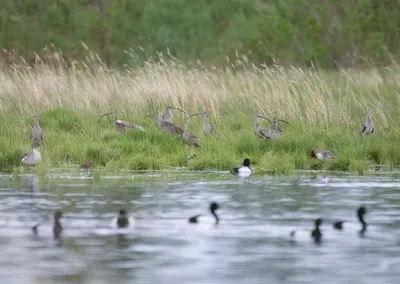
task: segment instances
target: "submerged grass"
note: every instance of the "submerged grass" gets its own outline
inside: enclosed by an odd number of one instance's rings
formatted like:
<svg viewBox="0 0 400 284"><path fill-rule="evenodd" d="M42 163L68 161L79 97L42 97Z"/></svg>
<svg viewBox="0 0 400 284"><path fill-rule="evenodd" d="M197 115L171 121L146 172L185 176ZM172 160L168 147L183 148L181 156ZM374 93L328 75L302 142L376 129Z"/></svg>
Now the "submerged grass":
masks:
<svg viewBox="0 0 400 284"><path fill-rule="evenodd" d="M241 163L245 157L250 158L257 172L271 174L286 174L296 169L352 170L362 173L373 165L380 165L389 170L400 164L399 134L400 70L396 67L383 70L375 69L334 72L275 67L246 67L238 62L233 68L222 70L202 67L184 67L175 62L161 62L145 64L141 69L122 71L110 70L91 66L85 69L56 67L42 64L33 67L21 66L0 70L0 94L1 104L0 171L12 171L20 167L20 160L24 153L30 150L29 133L33 124L31 116L35 113L40 114L40 124L44 133L41 168L75 165L89 162L109 170L128 169L165 169L183 166L193 169L216 169L227 170ZM189 128L199 137L201 149L193 149L184 145L181 137L160 132L154 118L143 119L145 115L157 109L164 109L168 105L179 107L190 113L207 110L215 127L223 136L204 137L201 131L202 118L191 118ZM254 115L257 111L270 118L277 116L289 121L290 125L282 124L284 135L277 140L265 141L253 135ZM104 118L101 128L97 122L99 115L117 109L119 118L145 127L145 133L134 130L119 134L113 127L112 118ZM376 129L370 137L357 136L359 126L365 121L367 108L373 108L373 117ZM311 149L326 149L335 153L337 159L327 162L322 162L311 159L309 153ZM181 126L186 116L176 112L174 121ZM194 159L186 159L194 154Z"/></svg>

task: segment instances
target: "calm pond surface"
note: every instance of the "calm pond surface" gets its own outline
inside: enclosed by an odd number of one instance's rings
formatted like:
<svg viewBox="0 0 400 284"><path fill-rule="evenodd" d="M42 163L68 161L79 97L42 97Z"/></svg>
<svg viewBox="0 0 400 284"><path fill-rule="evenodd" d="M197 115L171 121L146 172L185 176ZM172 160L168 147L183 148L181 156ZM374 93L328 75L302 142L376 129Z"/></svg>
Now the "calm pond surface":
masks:
<svg viewBox="0 0 400 284"><path fill-rule="evenodd" d="M315 179L315 174L300 172L288 177L255 177L245 180L234 177L224 172L126 172L116 175L102 173L93 177L84 172L53 168L46 176L38 176L33 172L17 175L0 174L0 283L213 283L399 283L400 273L400 176L361 177L341 174L322 173ZM118 230L109 227L110 222L123 207L136 218L135 230L125 230L122 236ZM188 224L188 217L201 213L209 215L209 206L212 201L220 203L218 214L221 220L217 226L211 223ZM59 208L65 213L62 221L64 232L61 240L55 240L51 233L52 213ZM315 245L310 236L314 218L324 218L322 245ZM357 233L360 228L355 212L359 205L366 206L368 229L363 239ZM332 222L339 219L348 220L343 231L333 231ZM44 222L35 235L30 228L38 222ZM295 241L290 241L290 231L297 229Z"/></svg>

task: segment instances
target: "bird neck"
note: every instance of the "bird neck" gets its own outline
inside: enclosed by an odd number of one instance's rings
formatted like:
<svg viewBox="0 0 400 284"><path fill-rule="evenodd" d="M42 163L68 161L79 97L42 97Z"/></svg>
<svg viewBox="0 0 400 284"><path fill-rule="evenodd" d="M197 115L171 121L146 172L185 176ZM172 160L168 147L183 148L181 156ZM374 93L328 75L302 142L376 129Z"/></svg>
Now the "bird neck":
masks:
<svg viewBox="0 0 400 284"><path fill-rule="evenodd" d="M163 119L162 114L162 112L158 112L158 123L160 124L161 123Z"/></svg>
<svg viewBox="0 0 400 284"><path fill-rule="evenodd" d="M173 110L169 109L167 111L167 117L166 115L165 120L169 120L173 118L172 111Z"/></svg>
<svg viewBox="0 0 400 284"><path fill-rule="evenodd" d="M34 127L39 128L37 127L41 127L39 125L39 121L36 117L34 120Z"/></svg>
<svg viewBox="0 0 400 284"><path fill-rule="evenodd" d="M185 123L184 128L184 132L188 132L189 131L188 124L189 123Z"/></svg>
<svg viewBox="0 0 400 284"><path fill-rule="evenodd" d="M362 214L359 214L358 217L360 222L362 226L362 227L361 231L363 232L365 231L367 226L366 222L365 222Z"/></svg>
<svg viewBox="0 0 400 284"><path fill-rule="evenodd" d="M211 210L212 215L214 216L216 220L216 224L220 223L219 222L219 218L214 210Z"/></svg>
<svg viewBox="0 0 400 284"><path fill-rule="evenodd" d="M204 115L204 124L208 124L209 123L208 120L208 116L206 115Z"/></svg>

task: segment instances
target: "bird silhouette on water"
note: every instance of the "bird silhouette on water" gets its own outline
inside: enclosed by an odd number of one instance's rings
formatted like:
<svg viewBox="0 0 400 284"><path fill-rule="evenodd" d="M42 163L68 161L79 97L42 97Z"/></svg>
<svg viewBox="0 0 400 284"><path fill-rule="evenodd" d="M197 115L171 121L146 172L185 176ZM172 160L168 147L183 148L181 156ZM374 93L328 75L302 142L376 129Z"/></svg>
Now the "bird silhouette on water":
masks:
<svg viewBox="0 0 400 284"><path fill-rule="evenodd" d="M316 244L320 244L322 240L322 233L320 229L320 227L323 222L323 220L319 218L315 220L315 228L312 230L311 235L311 236Z"/></svg>
<svg viewBox="0 0 400 284"><path fill-rule="evenodd" d="M361 229L358 232L361 237L365 237L364 236L367 229L367 224L364 219L364 215L365 215L367 211L366 211L365 207L361 206L356 211L358 219L361 225ZM343 230L343 225L346 221L341 220L341 221L334 222L333 227L337 230Z"/></svg>
<svg viewBox="0 0 400 284"><path fill-rule="evenodd" d="M53 230L53 235L55 239L59 239L63 230L60 220L62 217L62 211L57 211L54 213ZM36 234L38 233L38 228L41 224L40 222L32 227L33 232Z"/></svg>
<svg viewBox="0 0 400 284"><path fill-rule="evenodd" d="M210 206L210 211L213 216L214 216L215 220L215 224L218 224L219 222L219 218L217 214L216 215L216 210L220 209L219 208L219 206L216 202L212 202ZM197 223L199 222L198 218L203 215L202 214L198 214L189 218L189 223Z"/></svg>

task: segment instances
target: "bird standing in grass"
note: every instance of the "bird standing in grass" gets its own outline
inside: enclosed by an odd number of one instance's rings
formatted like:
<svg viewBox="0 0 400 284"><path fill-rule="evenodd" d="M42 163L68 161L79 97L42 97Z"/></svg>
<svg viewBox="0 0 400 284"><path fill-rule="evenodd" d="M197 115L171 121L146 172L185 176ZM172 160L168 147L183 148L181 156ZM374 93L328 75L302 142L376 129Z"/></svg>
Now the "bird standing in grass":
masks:
<svg viewBox="0 0 400 284"><path fill-rule="evenodd" d="M374 131L374 125L372 119L372 109L368 109L367 117L367 121L363 124L361 126L359 130L359 135L369 135L373 133Z"/></svg>
<svg viewBox="0 0 400 284"><path fill-rule="evenodd" d="M34 120L34 125L30 133L31 144L32 148L36 148L41 146L41 143L43 139L43 133L41 128L39 124L39 116L38 114L34 114L33 116Z"/></svg>
<svg viewBox="0 0 400 284"><path fill-rule="evenodd" d="M163 120L170 123L173 123L173 119L172 110L178 110L184 113L185 115L186 113L186 112L179 108L176 108L171 106L167 106L166 109L166 115L164 119Z"/></svg>
<svg viewBox="0 0 400 284"><path fill-rule="evenodd" d="M267 130L260 125L259 118L262 118L266 120L271 123L268 118L265 117L259 114L256 114L255 117L255 124L254 133L261 138L266 139L264 138L269 138L267 137L268 135Z"/></svg>
<svg viewBox="0 0 400 284"><path fill-rule="evenodd" d="M252 171L250 161L247 157L246 160L245 158L241 167L237 167L233 169L232 169L231 173L240 177L250 177L252 173Z"/></svg>
<svg viewBox="0 0 400 284"><path fill-rule="evenodd" d="M312 158L315 158L319 160L327 160L335 158L334 154L332 152L325 150L318 150L315 149L311 150L310 154Z"/></svg>
<svg viewBox="0 0 400 284"><path fill-rule="evenodd" d="M190 146L200 147L200 145L196 136L191 132L190 131L188 125L189 124L188 120L185 120L185 122L183 136L184 143Z"/></svg>
<svg viewBox="0 0 400 284"><path fill-rule="evenodd" d="M101 116L100 119L105 116L108 115L113 114L114 118L114 125L116 130L120 132L123 131L124 131L128 128L131 128L138 129L141 131L145 131L145 130L142 126L136 125L130 122L119 120L118 117L117 111L113 111L113 112L106 113Z"/></svg>
<svg viewBox="0 0 400 284"><path fill-rule="evenodd" d="M207 136L212 135L214 133L214 129L213 125L209 122L208 114L205 110L204 112L196 113L189 116L189 118L202 114L203 114L204 121L203 123L202 130L204 135Z"/></svg>
<svg viewBox="0 0 400 284"><path fill-rule="evenodd" d="M278 117L274 117L276 118L273 118L272 124L266 131L266 138L272 139L270 138L276 138L280 137L283 133L282 129L278 126L278 123L279 121L284 122L290 125L289 123L284 120L278 118Z"/></svg>

